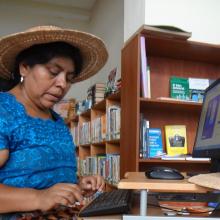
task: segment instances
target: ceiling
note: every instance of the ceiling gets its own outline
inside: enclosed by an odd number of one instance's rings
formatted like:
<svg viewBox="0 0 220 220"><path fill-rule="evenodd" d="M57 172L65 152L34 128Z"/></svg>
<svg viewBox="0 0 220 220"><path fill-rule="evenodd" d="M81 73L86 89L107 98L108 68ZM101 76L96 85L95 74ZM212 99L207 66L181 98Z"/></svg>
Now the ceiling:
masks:
<svg viewBox="0 0 220 220"><path fill-rule="evenodd" d="M32 0L32 2L45 3L46 3L59 6L70 7L79 9L88 11L92 10L93 7L96 1L97 0Z"/></svg>
<svg viewBox="0 0 220 220"><path fill-rule="evenodd" d="M41 14L45 13L45 14L58 17L60 18L73 19L83 21L89 21L92 13L92 10L96 2L96 0L22 0L22 1L24 5L22 6L28 5L28 3L32 4L32 7L36 9L37 11L37 8L41 10ZM46 6L47 10L46 10L44 6ZM47 9L49 8L50 10Z"/></svg>

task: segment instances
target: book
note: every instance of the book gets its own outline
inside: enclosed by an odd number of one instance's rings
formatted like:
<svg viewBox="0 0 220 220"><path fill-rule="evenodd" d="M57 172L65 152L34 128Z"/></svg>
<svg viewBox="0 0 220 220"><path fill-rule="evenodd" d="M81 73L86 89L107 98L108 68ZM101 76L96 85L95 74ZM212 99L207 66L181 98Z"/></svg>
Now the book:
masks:
<svg viewBox="0 0 220 220"><path fill-rule="evenodd" d="M111 105L113 106L109 106L106 110L106 139L109 140L115 140L120 138L120 121L121 123L120 114L121 109L119 105Z"/></svg>
<svg viewBox="0 0 220 220"><path fill-rule="evenodd" d="M183 78L172 76L170 79L170 97L182 100L189 100L189 85L188 78Z"/></svg>
<svg viewBox="0 0 220 220"><path fill-rule="evenodd" d="M106 115L105 114L101 116L101 136L102 140L105 140L106 136Z"/></svg>
<svg viewBox="0 0 220 220"><path fill-rule="evenodd" d="M188 79L189 85L189 95L190 99L197 102L201 102L202 103L204 98L205 90L212 82L212 80L205 78L190 78Z"/></svg>
<svg viewBox="0 0 220 220"><path fill-rule="evenodd" d="M180 28L174 26L166 25L144 25L144 31L145 29L148 35L163 37L171 38L181 40L186 40L191 37L192 33L184 30Z"/></svg>
<svg viewBox="0 0 220 220"><path fill-rule="evenodd" d="M204 158L196 158L191 156L187 156L186 159L186 160L191 161L210 161L210 158L202 157Z"/></svg>
<svg viewBox="0 0 220 220"><path fill-rule="evenodd" d="M147 158L148 156L148 151L147 140L146 135L147 137L147 131L149 128L149 121L144 118L142 113L140 116L140 140L139 153L139 157L142 158Z"/></svg>
<svg viewBox="0 0 220 220"><path fill-rule="evenodd" d="M150 98L151 94L150 93L150 69L149 69L147 64L146 47L145 38L146 37L142 36L140 38L140 49L141 55L140 53L141 67L141 78L141 94L143 98Z"/></svg>
<svg viewBox="0 0 220 220"><path fill-rule="evenodd" d="M161 158L163 160L186 160L186 155L176 155L172 156L168 155L162 155Z"/></svg>
<svg viewBox="0 0 220 220"><path fill-rule="evenodd" d="M171 156L183 154L187 154L187 143L186 130L186 126L184 125L166 125L165 128L165 135L166 145L167 155Z"/></svg>
<svg viewBox="0 0 220 220"><path fill-rule="evenodd" d="M197 101L189 100L182 100L174 98L168 97L157 97L156 99L160 100L169 101L182 102L197 103L199 103Z"/></svg>
<svg viewBox="0 0 220 220"><path fill-rule="evenodd" d="M203 102L203 100L206 88L214 82L214 80L206 78L183 78L179 77L173 76L170 79L170 97L173 98L183 100L188 100L201 103Z"/></svg>
<svg viewBox="0 0 220 220"><path fill-rule="evenodd" d="M147 128L147 133L148 133L146 137L147 138L148 152L148 157L151 158L158 157L162 155L163 153L163 149L162 136L162 132L160 128L149 128L148 130Z"/></svg>
<svg viewBox="0 0 220 220"><path fill-rule="evenodd" d="M152 97L151 96L151 90L150 77L150 67L148 64L147 69L147 84L148 98Z"/></svg>
<svg viewBox="0 0 220 220"><path fill-rule="evenodd" d="M204 158L206 157L202 158L197 158L193 157L190 155L184 154L180 154L182 155L176 155L172 156L168 155L162 155L161 158L163 160L181 160L196 161L210 161L210 158Z"/></svg>
<svg viewBox="0 0 220 220"><path fill-rule="evenodd" d="M139 125L140 129L139 136L139 158L143 158L143 143L144 137L143 139L144 135L143 136L144 132L144 125L143 116L144 115L140 114L140 118Z"/></svg>

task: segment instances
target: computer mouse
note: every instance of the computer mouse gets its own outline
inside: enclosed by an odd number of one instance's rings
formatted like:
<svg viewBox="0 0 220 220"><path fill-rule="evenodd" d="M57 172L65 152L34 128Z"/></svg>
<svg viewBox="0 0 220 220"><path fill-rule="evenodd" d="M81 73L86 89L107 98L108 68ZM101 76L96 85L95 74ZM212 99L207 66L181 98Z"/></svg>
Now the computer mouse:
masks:
<svg viewBox="0 0 220 220"><path fill-rule="evenodd" d="M157 167L153 167L149 169L149 170L145 172L145 176L148 178L153 179L158 179L175 180L179 180L184 179L184 176L177 170L172 168L160 166L155 166Z"/></svg>

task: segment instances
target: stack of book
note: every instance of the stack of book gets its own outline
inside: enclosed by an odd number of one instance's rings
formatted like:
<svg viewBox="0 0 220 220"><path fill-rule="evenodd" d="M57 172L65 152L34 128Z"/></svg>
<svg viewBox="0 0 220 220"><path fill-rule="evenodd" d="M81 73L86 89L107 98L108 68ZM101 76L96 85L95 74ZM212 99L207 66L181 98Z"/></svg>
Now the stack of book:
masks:
<svg viewBox="0 0 220 220"><path fill-rule="evenodd" d="M105 83L97 83L93 85L88 89L87 94L87 99L91 100L92 104L92 106L97 103L104 99L105 91L105 87L106 87Z"/></svg>

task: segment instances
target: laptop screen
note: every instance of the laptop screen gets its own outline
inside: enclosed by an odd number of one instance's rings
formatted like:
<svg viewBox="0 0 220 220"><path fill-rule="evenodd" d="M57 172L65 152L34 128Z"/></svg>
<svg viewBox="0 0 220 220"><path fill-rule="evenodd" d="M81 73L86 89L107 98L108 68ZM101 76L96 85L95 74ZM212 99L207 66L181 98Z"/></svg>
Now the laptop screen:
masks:
<svg viewBox="0 0 220 220"><path fill-rule="evenodd" d="M218 79L210 86L206 89L205 94L204 100L203 104L200 118L198 126L196 139L195 144L193 150L193 156L200 157L209 157L220 158L220 79Z"/></svg>

